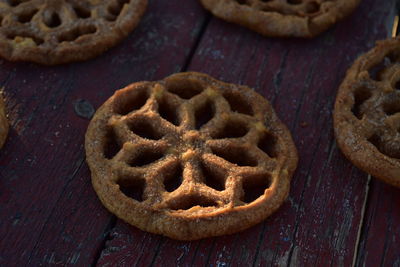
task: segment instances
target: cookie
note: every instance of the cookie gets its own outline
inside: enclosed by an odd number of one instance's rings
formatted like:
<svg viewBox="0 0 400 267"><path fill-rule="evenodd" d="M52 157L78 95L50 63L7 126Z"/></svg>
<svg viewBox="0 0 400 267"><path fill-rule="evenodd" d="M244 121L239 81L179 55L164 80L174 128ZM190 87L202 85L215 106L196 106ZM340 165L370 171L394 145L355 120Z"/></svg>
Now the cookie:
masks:
<svg viewBox="0 0 400 267"><path fill-rule="evenodd" d="M10 61L29 61L47 65L53 65L76 61L83 61L94 57L102 53L122 40L135 28L146 8L147 0L36 0L25 1L15 0L2 0L0 4L0 56Z"/></svg>
<svg viewBox="0 0 400 267"><path fill-rule="evenodd" d="M375 48L358 58L348 71L347 75L339 89L335 104L334 117L334 126L337 143L346 157L355 165L362 170L392 185L400 187L400 58L400 39L392 39L378 42Z"/></svg>
<svg viewBox="0 0 400 267"><path fill-rule="evenodd" d="M2 148L4 144L8 134L9 129L9 125L6 116L5 104L2 96L0 92L0 148Z"/></svg>
<svg viewBox="0 0 400 267"><path fill-rule="evenodd" d="M216 16L226 21L242 25L265 36L278 37L313 37L323 32L340 20L349 15L358 5L361 0L266 0L200 0L204 7Z"/></svg>
<svg viewBox="0 0 400 267"><path fill-rule="evenodd" d="M121 219L143 230L181 240L192 240L237 232L258 223L274 212L284 201L288 195L291 177L297 165L297 152L289 131L278 119L269 103L261 96L247 87L224 83L204 74L191 72L176 74L157 82L138 82L118 91L99 108L91 122L87 131L85 144L87 159L92 175L93 186L103 204Z"/></svg>

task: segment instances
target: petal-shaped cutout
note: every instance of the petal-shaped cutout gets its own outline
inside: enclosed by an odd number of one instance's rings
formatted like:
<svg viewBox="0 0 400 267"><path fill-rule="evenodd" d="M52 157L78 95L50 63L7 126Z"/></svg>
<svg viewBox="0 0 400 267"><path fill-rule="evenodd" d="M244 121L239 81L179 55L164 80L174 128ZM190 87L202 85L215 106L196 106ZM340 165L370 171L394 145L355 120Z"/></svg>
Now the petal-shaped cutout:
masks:
<svg viewBox="0 0 400 267"><path fill-rule="evenodd" d="M126 179L122 178L116 183L119 185L120 189L121 192L128 197L140 202L144 201L143 196L145 185L146 184L144 179Z"/></svg>
<svg viewBox="0 0 400 267"><path fill-rule="evenodd" d="M164 157L164 153L161 151L150 148L145 148L142 150L137 152L136 155L127 162L129 166L134 167L140 167L152 164L153 163Z"/></svg>
<svg viewBox="0 0 400 267"><path fill-rule="evenodd" d="M137 119L133 121L128 123L129 129L135 134L143 138L149 139L152 140L157 140L162 139L163 135L156 126L155 128L154 125L150 122L148 118L145 117L141 119Z"/></svg>
<svg viewBox="0 0 400 267"><path fill-rule="evenodd" d="M187 210L191 208L196 206L205 207L213 207L217 206L217 205L216 201L209 199L205 197L194 195L190 195L188 196L184 196L176 200L168 206L172 210Z"/></svg>
<svg viewBox="0 0 400 267"><path fill-rule="evenodd" d="M167 84L166 87L168 91L178 96L183 99L190 99L199 94L204 90L203 86L200 82L192 80L167 80Z"/></svg>
<svg viewBox="0 0 400 267"><path fill-rule="evenodd" d="M261 137L258 143L258 147L265 153L269 156L269 157L274 158L278 156L277 141L276 137L265 131Z"/></svg>
<svg viewBox="0 0 400 267"><path fill-rule="evenodd" d="M224 159L229 162L230 162L239 166L257 166L258 162L255 158L251 156L247 150L243 148L235 146L227 146L225 147L215 146L211 148L214 154Z"/></svg>
<svg viewBox="0 0 400 267"><path fill-rule="evenodd" d="M352 112L358 119L362 119L361 105L365 103L372 95L371 91L369 89L363 87L356 89L354 92L354 102L352 110Z"/></svg>
<svg viewBox="0 0 400 267"><path fill-rule="evenodd" d="M199 129L213 118L215 114L215 108L213 102L210 100L208 100L195 110L195 128L198 129Z"/></svg>
<svg viewBox="0 0 400 267"><path fill-rule="evenodd" d="M104 154L105 158L110 159L114 158L115 155L121 150L122 146L118 143L116 135L112 127L110 127L107 129L107 133L105 137L104 152Z"/></svg>
<svg viewBox="0 0 400 267"><path fill-rule="evenodd" d="M158 102L158 112L160 116L174 125L178 126L180 123L177 111L178 107L178 106L175 102L168 98L168 96L163 96Z"/></svg>
<svg viewBox="0 0 400 267"><path fill-rule="evenodd" d="M179 164L173 168L172 171L165 173L164 178L164 187L166 191L171 192L175 191L182 183L183 179L183 172L182 168L180 164Z"/></svg>
<svg viewBox="0 0 400 267"><path fill-rule="evenodd" d="M144 87L140 87L142 88L138 88L127 90L118 91L114 101L114 112L121 115L125 115L133 111L138 110L144 106L147 101L149 97L148 90L148 88Z"/></svg>
<svg viewBox="0 0 400 267"><path fill-rule="evenodd" d="M241 200L247 203L250 203L259 198L260 196L264 195L266 189L270 187L271 183L271 178L269 174L252 174L254 175L249 175L245 177L244 177L242 185L244 193L243 197Z"/></svg>

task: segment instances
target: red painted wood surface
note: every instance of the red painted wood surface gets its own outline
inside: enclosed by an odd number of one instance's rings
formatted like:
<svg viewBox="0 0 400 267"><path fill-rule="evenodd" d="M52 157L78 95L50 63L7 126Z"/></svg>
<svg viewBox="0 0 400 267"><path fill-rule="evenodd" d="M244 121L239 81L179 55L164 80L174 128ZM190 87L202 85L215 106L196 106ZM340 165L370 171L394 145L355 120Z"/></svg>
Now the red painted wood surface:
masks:
<svg viewBox="0 0 400 267"><path fill-rule="evenodd" d="M400 198L399 189L387 185L377 180L371 180L371 189L369 193L368 203L360 243L360 252L358 256L357 262L359 266L400 266L400 212L399 208L400 204Z"/></svg>
<svg viewBox="0 0 400 267"><path fill-rule="evenodd" d="M131 36L120 45L97 59L87 62L49 68L31 64L0 62L0 85L5 87L5 93L12 129L8 141L0 154L0 266L10 265L23 266L27 264L33 266L53 264L68 264L87 265L95 262L102 248L112 216L100 204L90 184L90 174L84 160L84 135L89 121L79 117L74 113L74 103L80 99L85 99L97 107L109 97L116 89L135 81L146 79L158 79L178 71L184 66L204 22L206 14L195 1L150 1L149 10L137 29Z"/></svg>
<svg viewBox="0 0 400 267"><path fill-rule="evenodd" d="M390 32L396 0L365 0L353 15L316 39L306 40L265 38L240 27L210 17L195 0L150 0L150 6L144 19L137 30L119 46L95 60L58 67L48 68L30 64L18 64L0 61L0 85L4 86L12 128L10 137L4 149L0 151L0 266L57 264L64 265L134 266L215 265L221 266L278 265L304 266L313 265L351 266L355 257L360 265L400 265L399 254L400 222L398 190L374 181L368 183L367 175L354 168L340 153L333 139L331 112L337 89L346 71L356 56L372 47L376 39L382 39ZM85 99L97 107L117 89L133 81L157 79L187 68L191 70L202 71L228 82L247 84L268 98L274 106L279 116L291 128L300 156L299 167L293 180L289 198L279 211L259 225L238 234L190 242L182 242L143 232L116 219L102 207L90 185L90 175L84 160L83 140L88 120L77 116L73 104L80 99Z"/></svg>
<svg viewBox="0 0 400 267"><path fill-rule="evenodd" d="M103 265L120 262L162 265L162 264L201 265L207 264L218 265L280 264L304 265L333 263L332 265L351 265L357 249L358 228L362 225L361 216L366 195L367 184L366 175L352 167L342 156L336 147L332 137L331 111L337 88L347 68L359 53L366 50L374 44L374 40L384 38L387 34L393 18L394 2L365 1L358 11L350 18L316 40L307 41L267 39L216 19L212 19L190 64L190 69L205 72L227 81L243 83L252 86L272 101L280 116L290 127L293 132L301 157L299 170L293 181L290 199L279 212L260 225L239 234L194 242L180 242L140 233L120 221L113 231L100 260ZM132 260L127 254L140 255L142 251L147 251L141 258Z"/></svg>

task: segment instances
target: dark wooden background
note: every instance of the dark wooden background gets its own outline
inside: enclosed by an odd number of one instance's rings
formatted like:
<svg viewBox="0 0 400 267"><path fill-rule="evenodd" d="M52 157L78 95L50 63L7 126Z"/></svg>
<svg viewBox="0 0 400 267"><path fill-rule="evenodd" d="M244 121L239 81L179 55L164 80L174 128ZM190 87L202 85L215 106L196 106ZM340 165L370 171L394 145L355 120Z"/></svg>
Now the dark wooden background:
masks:
<svg viewBox="0 0 400 267"><path fill-rule="evenodd" d="M120 45L94 60L55 67L45 67L32 64L0 61L0 85L4 88L11 128L10 136L0 154L0 266L77 265L123 266L172 265L249 266L350 266L354 264L362 266L400 266L400 190L379 182L353 167L341 154L334 140L332 126L332 110L337 90L346 70L357 56L373 47L376 40L390 36L396 9L396 0L364 0L353 15L316 39L309 40L265 38L250 31L212 17L204 11L196 0L150 0L147 13L137 29ZM280 117L289 126L299 151L300 163L293 180L289 198L278 212L260 224L238 234L192 242L180 242L143 232L118 220L103 208L91 186L89 170L85 162L84 136L89 120L76 114L91 106L97 108L117 89L135 81L160 79L172 73L187 70L201 71L228 82L250 85L270 100Z"/></svg>

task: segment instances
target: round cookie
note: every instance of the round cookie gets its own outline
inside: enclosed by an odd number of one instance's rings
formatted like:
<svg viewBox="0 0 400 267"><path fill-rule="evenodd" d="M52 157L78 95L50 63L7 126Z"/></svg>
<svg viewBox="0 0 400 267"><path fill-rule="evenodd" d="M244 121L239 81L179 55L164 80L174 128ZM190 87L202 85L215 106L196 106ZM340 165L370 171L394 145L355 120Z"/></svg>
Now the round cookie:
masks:
<svg viewBox="0 0 400 267"><path fill-rule="evenodd" d="M258 0L200 0L204 7L216 16L226 21L242 25L265 36L278 37L313 37L323 32L340 20L349 15L358 5L361 0Z"/></svg>
<svg viewBox="0 0 400 267"><path fill-rule="evenodd" d="M6 116L5 104L2 96L0 92L0 148L2 148L4 144L8 134L9 128L9 124L7 119Z"/></svg>
<svg viewBox="0 0 400 267"><path fill-rule="evenodd" d="M0 56L10 61L30 61L47 65L53 65L76 61L80 61L95 57L115 45L128 35L136 26L145 10L148 0L32 0L28 1L12 0L6 1L0 1Z"/></svg>
<svg viewBox="0 0 400 267"><path fill-rule="evenodd" d="M297 165L297 152L289 131L278 119L269 103L261 96L247 87L222 82L200 73L191 72L175 74L157 82L138 82L118 91L99 108L91 121L86 134L86 156L92 175L93 186L103 204L121 219L143 230L182 240L192 240L237 232L258 223L274 212L285 200L289 192L290 180Z"/></svg>
<svg viewBox="0 0 400 267"><path fill-rule="evenodd" d="M359 57L348 71L346 77L340 87L336 100L334 114L334 126L337 143L346 157L359 168L375 177L400 188L400 78L400 39L393 39L378 42L376 47L367 53Z"/></svg>

